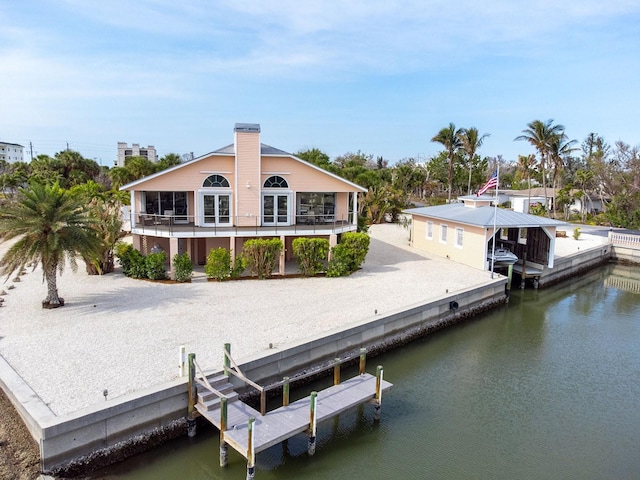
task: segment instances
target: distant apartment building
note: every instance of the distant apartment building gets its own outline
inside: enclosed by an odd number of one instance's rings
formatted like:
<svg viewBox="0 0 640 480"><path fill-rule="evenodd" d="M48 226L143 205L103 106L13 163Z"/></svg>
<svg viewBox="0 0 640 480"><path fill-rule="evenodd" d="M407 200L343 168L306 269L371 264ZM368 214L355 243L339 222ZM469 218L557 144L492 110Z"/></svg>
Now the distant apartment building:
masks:
<svg viewBox="0 0 640 480"><path fill-rule="evenodd" d="M9 163L22 162L24 161L23 152L24 146L17 144L4 142L0 142L0 160L4 160Z"/></svg>
<svg viewBox="0 0 640 480"><path fill-rule="evenodd" d="M123 167L127 158L137 156L145 157L152 162L157 162L158 159L155 147L151 145L147 147L140 147L140 145L134 143L130 148L126 142L118 142L118 151L116 163L116 166Z"/></svg>

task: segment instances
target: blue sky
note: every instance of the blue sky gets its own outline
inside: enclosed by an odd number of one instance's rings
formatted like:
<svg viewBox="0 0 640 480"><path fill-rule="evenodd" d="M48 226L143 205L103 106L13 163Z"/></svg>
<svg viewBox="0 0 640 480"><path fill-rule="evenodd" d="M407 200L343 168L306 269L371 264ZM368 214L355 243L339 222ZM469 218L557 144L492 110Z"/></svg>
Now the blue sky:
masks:
<svg viewBox="0 0 640 480"><path fill-rule="evenodd" d="M52 155L68 146L106 165L113 165L118 141L156 146L159 154L193 152L197 156L232 143L235 122L261 123L262 142L290 152L317 147L333 157L358 150L393 162L410 157L424 160L442 149L430 139L449 122L490 134L479 154L513 160L534 150L526 143L513 141L530 121L552 119L564 125L568 136L581 142L589 132L597 132L612 144L617 140L640 145L640 4L637 0L532 0L384 1L226 0L99 0L0 0L0 66L0 140L34 146L34 151Z"/></svg>

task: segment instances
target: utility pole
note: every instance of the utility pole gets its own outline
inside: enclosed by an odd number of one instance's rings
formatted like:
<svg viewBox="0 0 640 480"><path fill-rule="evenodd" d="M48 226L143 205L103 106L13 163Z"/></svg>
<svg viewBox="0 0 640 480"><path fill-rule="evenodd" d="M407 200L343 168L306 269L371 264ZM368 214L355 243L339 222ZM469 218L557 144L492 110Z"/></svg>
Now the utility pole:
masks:
<svg viewBox="0 0 640 480"><path fill-rule="evenodd" d="M67 140L66 145L66 149L68 152L69 148L69 143Z"/></svg>
<svg viewBox="0 0 640 480"><path fill-rule="evenodd" d="M33 146L31 140L29 143L30 149L31 162L32 160L33 162Z"/></svg>

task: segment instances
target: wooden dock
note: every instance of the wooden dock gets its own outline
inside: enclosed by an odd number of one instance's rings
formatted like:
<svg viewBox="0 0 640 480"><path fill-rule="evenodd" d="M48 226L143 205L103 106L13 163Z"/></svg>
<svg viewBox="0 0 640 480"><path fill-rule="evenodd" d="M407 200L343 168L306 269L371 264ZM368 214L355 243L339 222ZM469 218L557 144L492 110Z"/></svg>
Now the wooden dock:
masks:
<svg viewBox="0 0 640 480"><path fill-rule="evenodd" d="M229 402L227 408L227 429L224 433L224 440L244 457L248 459L248 425L250 416L255 418L253 445L254 452L258 453L300 433L310 430L310 396L294 402L287 406L280 407L261 416L260 412L238 400ZM376 385L376 376L366 373L318 392L316 410L316 419L318 423L331 418L353 407L374 400ZM195 407L201 415L219 429L221 428L221 410L219 406L209 410L199 403ZM392 388L392 383L382 380L382 391Z"/></svg>
<svg viewBox="0 0 640 480"><path fill-rule="evenodd" d="M383 380L383 367L378 365L375 376L365 372L366 350L360 349L359 375L341 382L340 377L341 364L354 360L357 356L341 359L336 358L332 366L334 374L334 382L332 386L291 403L289 399L290 380L287 376L281 381L264 388L246 377L230 356L230 344L225 344L223 375L208 379L195 360L195 354L189 354L189 413L187 422L189 436L195 436L195 417L201 415L220 431L220 465L224 467L227 463L227 446L229 445L247 459L247 480L253 479L255 471L255 455L300 433L306 433L309 438L308 454L315 454L317 424L334 417L351 408L364 403L372 403L374 407L374 419L379 420L383 392L391 388L392 384ZM260 392L260 412L240 400L230 381L229 375L233 375ZM271 389L282 387L283 400L282 407L266 412L266 392ZM299 376L297 380L319 372L315 371Z"/></svg>

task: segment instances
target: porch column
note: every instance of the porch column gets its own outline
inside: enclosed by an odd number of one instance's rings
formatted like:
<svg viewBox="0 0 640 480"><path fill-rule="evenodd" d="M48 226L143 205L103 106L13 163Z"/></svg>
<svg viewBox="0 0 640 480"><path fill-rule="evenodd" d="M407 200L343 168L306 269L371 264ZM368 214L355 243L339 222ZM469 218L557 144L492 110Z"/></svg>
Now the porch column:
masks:
<svg viewBox="0 0 640 480"><path fill-rule="evenodd" d="M280 275L284 275L285 273L286 257L286 236L281 236L280 239L282 241L283 247L280 253L279 264L279 271Z"/></svg>
<svg viewBox="0 0 640 480"><path fill-rule="evenodd" d="M170 237L169 242L169 246L168 259L170 267L170 278L175 280L175 271L172 260L174 255L179 254L179 244L178 246L179 239L176 237Z"/></svg>
<svg viewBox="0 0 640 480"><path fill-rule="evenodd" d="M358 223L358 203L357 199L358 197L358 193L354 191L353 200L353 213L352 224L357 225Z"/></svg>
<svg viewBox="0 0 640 480"><path fill-rule="evenodd" d="M329 237L329 249L328 260L331 260L331 249L338 244L337 239L337 234L330 234Z"/></svg>
<svg viewBox="0 0 640 480"><path fill-rule="evenodd" d="M235 266L236 259L235 248L235 237L229 237L229 250L231 263L231 267L234 268Z"/></svg>

